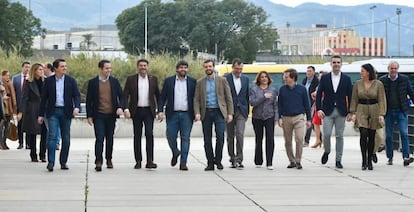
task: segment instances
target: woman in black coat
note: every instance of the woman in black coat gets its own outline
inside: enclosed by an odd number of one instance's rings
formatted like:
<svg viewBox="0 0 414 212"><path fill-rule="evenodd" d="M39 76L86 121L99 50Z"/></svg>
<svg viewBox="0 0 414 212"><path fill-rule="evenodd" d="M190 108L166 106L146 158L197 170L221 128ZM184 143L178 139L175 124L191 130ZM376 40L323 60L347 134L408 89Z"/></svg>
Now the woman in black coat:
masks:
<svg viewBox="0 0 414 212"><path fill-rule="evenodd" d="M31 68L29 75L29 79L23 82L23 93L19 110L18 120L23 119L22 124L22 129L27 135L27 142L29 145L31 150L30 152L31 162L38 162L36 151L36 135L41 133L41 125L37 122L43 84L43 67L40 63L35 63Z"/></svg>

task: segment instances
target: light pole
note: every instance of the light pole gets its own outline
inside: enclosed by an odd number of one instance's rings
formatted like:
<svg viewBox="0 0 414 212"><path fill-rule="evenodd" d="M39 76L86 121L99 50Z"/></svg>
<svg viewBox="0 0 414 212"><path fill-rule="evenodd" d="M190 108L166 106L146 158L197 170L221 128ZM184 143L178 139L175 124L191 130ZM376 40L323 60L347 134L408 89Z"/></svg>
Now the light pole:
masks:
<svg viewBox="0 0 414 212"><path fill-rule="evenodd" d="M376 5L374 5L369 8L371 11L371 56L375 56L375 48L374 31L374 10L376 7Z"/></svg>
<svg viewBox="0 0 414 212"><path fill-rule="evenodd" d="M400 16L402 12L401 8L397 8L396 11L397 17L398 15L398 56L401 56L400 45Z"/></svg>
<svg viewBox="0 0 414 212"><path fill-rule="evenodd" d="M145 48L144 46L145 50L145 57L147 60L147 56L148 40L148 22L147 18L148 19L147 9L147 5L148 4L144 3L145 11Z"/></svg>

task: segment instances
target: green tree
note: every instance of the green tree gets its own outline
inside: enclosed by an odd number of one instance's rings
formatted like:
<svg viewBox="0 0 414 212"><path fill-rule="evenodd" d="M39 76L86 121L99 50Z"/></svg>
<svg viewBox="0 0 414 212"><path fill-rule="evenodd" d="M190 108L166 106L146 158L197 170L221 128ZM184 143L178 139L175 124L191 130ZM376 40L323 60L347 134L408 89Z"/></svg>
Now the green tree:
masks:
<svg viewBox="0 0 414 212"><path fill-rule="evenodd" d="M267 15L263 9L243 0L228 0L224 1L210 0L176 0L163 3L159 0L145 0L138 5L123 11L116 19L116 23L119 30L120 40L128 53L137 54L144 52L145 27L145 6L148 10L148 48L151 52L156 53L167 51L176 54L185 54L189 51L195 51L213 54L217 51L220 59L231 61L234 57L241 57L245 62L250 62L254 60L258 50L263 49L272 49L276 36L276 32L270 24L266 23Z"/></svg>
<svg viewBox="0 0 414 212"><path fill-rule="evenodd" d="M36 18L31 11L27 10L23 5L18 2L10 4L8 0L0 0L0 46L7 54L13 51L17 51L20 55L24 56L28 56L32 55L32 51L31 47L33 42L33 37L40 35L44 35L46 31L41 25L40 19Z"/></svg>
<svg viewBox="0 0 414 212"><path fill-rule="evenodd" d="M91 46L95 46L98 44L92 40L93 36L93 35L89 33L90 34L85 34L81 36L85 39L84 40L80 42L80 45L81 49L91 50L90 49Z"/></svg>

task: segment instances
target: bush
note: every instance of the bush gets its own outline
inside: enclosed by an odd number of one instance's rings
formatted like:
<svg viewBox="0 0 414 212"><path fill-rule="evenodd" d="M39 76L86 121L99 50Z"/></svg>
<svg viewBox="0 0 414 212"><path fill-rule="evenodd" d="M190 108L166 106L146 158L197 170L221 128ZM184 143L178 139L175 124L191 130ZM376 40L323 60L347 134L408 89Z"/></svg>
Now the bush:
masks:
<svg viewBox="0 0 414 212"><path fill-rule="evenodd" d="M182 59L186 60L189 64L189 75L197 79L201 78L204 74L202 63L204 61L195 60L190 56L184 56L184 58L168 53L164 53L160 55L151 55L148 57L149 65L149 74L157 76L160 84L159 87L162 88L162 84L165 78L175 74L175 66L178 61ZM98 63L102 59L100 56L96 55L89 57L83 54L77 55L79 56L64 57L68 67L67 74L74 77L77 81L81 94L82 102L85 102L88 80L98 75L99 74ZM137 73L137 68L136 61L142 57L130 56L126 61L119 59L115 59L111 60L112 67L112 71L111 75L119 79L122 87L124 86L127 77ZM20 57L15 53L10 53L8 57L0 48L0 69L5 69L9 70L12 76L21 72L21 63L26 60L31 60L29 59ZM38 61L32 61L30 62L51 63L54 59L52 58L43 58Z"/></svg>

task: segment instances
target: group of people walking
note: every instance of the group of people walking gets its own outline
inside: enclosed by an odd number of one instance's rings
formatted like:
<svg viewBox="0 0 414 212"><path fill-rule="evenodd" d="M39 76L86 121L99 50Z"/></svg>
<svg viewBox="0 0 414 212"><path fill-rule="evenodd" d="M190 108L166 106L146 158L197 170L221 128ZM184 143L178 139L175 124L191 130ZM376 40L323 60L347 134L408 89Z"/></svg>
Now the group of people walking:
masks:
<svg viewBox="0 0 414 212"><path fill-rule="evenodd" d="M255 78L253 88L249 87L249 79L242 74L243 63L239 58L232 61L232 72L222 76L216 75L214 61L208 59L203 63L205 76L198 80L188 76L188 63L180 60L176 66L176 74L166 78L160 91L157 77L148 73L149 61L143 58L137 61L137 74L128 77L122 90L119 80L111 75L112 67L109 60L101 60L98 64L99 75L88 81L86 101L87 124L93 126L95 134L95 170L101 172L105 161L107 168L113 168L112 158L115 123L117 118L122 115L133 121L135 170L142 168L142 129L145 125L146 158L145 169L156 169L157 165L154 161L154 143L153 128L156 117L159 121L166 120L166 137L172 153L171 166L176 166L179 161L179 170L188 171L187 160L190 147L190 136L194 121L201 121L207 165L205 171L224 168L222 162L226 131L229 160L231 168L243 169L243 149L245 124L248 119L250 106L252 106L251 118L255 134L255 150L254 163L259 168L265 163L267 169L273 170L274 138L275 124L282 128L285 142L286 155L289 161L287 168L303 169L301 161L303 146L309 145L309 139L312 129L316 131L317 141L313 147L323 146L324 150L321 160L322 165L327 163L331 149L330 139L335 125L336 148L335 167L342 168L343 134L346 120L355 122L355 126L360 130L360 141L362 160L362 170L373 170L372 162L377 160L374 149L376 130L385 126L388 164L392 165L393 157L392 134L394 123L398 124L401 136L404 163L405 167L414 161L409 152L407 132L407 114L408 108L407 97L414 98L414 92L406 77L398 73L398 62L391 62L389 66L389 74L377 80L375 68L368 63L361 66L361 79L352 84L350 77L341 72L342 60L341 56L332 56L331 61L332 71L318 79L313 66L308 67L307 76L301 84L297 84L298 72L294 69L286 69L283 74L284 85L277 91L271 84L272 80L267 71L260 71ZM9 83L9 72L2 71L3 83L0 89L3 93L3 110L2 136L0 145L3 149L7 147L4 134L10 121L16 113L20 128L19 137L26 133L26 145L31 149L30 156L33 163L38 161L36 150L36 135L41 134L39 159L45 163L47 150L47 170L54 171L56 149L61 138L62 144L59 161L62 170L70 169L67 165L70 143L70 127L72 118L79 114L81 98L76 79L66 74L68 68L65 60L57 59L50 65L22 63L22 73L13 77L13 83ZM50 68L56 73L50 77L43 72ZM215 150L213 147L213 125L216 139ZM262 143L265 136L265 160ZM181 140L179 148L177 142L178 132ZM319 129L323 121L323 136ZM293 137L295 142L295 152L293 148ZM18 148L23 148L22 141Z"/></svg>

